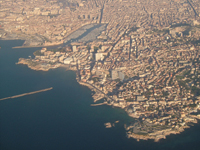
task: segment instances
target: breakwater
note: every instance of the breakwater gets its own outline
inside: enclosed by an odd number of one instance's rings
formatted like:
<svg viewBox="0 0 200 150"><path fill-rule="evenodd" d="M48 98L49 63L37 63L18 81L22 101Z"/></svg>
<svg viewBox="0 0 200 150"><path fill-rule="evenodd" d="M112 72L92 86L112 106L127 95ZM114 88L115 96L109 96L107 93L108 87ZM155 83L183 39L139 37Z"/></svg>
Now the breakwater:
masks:
<svg viewBox="0 0 200 150"><path fill-rule="evenodd" d="M13 96L9 97L3 98L0 99L1 100L11 99L21 97L28 95L30 95L42 92L48 91L53 89L53 87L49 87L51 88L48 88L40 90L27 93L25 93Z"/></svg>
<svg viewBox="0 0 200 150"><path fill-rule="evenodd" d="M107 104L107 102L102 102L104 103L92 104L90 105L92 106L98 106Z"/></svg>

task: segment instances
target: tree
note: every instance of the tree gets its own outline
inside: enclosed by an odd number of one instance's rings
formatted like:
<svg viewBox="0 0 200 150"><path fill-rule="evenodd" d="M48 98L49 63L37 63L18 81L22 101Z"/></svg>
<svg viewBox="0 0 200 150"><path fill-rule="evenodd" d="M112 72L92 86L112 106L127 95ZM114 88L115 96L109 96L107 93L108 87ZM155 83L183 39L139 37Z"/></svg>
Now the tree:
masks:
<svg viewBox="0 0 200 150"><path fill-rule="evenodd" d="M94 47L94 52L97 53L97 51L99 48L95 46Z"/></svg>
<svg viewBox="0 0 200 150"><path fill-rule="evenodd" d="M92 49L91 48L91 46L89 45L85 48L88 50Z"/></svg>

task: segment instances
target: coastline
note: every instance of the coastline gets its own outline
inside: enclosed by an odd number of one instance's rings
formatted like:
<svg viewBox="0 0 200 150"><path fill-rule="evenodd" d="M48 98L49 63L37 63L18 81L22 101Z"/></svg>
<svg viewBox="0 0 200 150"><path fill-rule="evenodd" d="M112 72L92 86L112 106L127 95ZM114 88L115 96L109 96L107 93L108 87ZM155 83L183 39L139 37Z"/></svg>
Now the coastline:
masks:
<svg viewBox="0 0 200 150"><path fill-rule="evenodd" d="M155 101L151 102L145 98L145 108L143 102L134 102L136 101L141 101L135 99L141 99L141 96L137 96L138 93L134 94L132 102L129 101L128 96L123 97L123 96L115 94L111 95L113 89L108 87L107 89L102 86L106 79L106 75L102 80L101 84L95 83L100 80L98 78L96 82L95 73L91 71L91 66L84 70L84 67L87 68L86 66L81 67L81 64L88 60L88 62L92 60L88 58L90 57L87 50L83 52L74 56L71 56L75 54L73 53L69 56L65 54L59 54L60 52L56 54L51 54L45 53L44 56L40 55L34 59L30 58L31 59L26 59L20 58L18 64L25 64L31 69L39 71L46 71L60 67L68 68L66 70L72 70L76 72L76 81L81 85L86 86L95 93L92 96L94 103L105 98L106 103L92 104L92 106L97 106L103 104L105 104L125 110L128 116L137 119L137 121L141 123L137 127L135 124L131 124L129 129L127 129L127 136L134 138L138 140L142 139L143 140L153 139L158 142L161 139L165 139L167 135L174 134L178 134L184 131L185 128L189 128L188 123L192 122L193 123L197 123L196 118L190 116L191 111L187 111L188 115L183 109L183 114L178 114L176 119L175 115L167 113L160 119L160 118L155 119L154 116L150 115L158 114L159 110L164 109L162 105L171 105L171 101L166 100L165 103L160 100L158 105L158 101L154 98ZM91 24L90 23L91 27L82 28L83 26L74 31L83 30L73 35L67 40L65 44L69 43L75 40L79 40L78 36L81 37L89 28L96 26ZM71 58L73 63L67 62L64 63L64 59L68 57ZM113 87L117 85L117 81L113 81ZM32 47L30 46L23 46L18 48L27 47ZM59 59L59 55L62 55L61 59ZM70 64L70 66L63 65L65 64ZM199 104L198 108L194 107L199 110L200 106ZM139 81L143 83L146 84L144 81ZM92 76L95 80L91 80ZM109 73L104 73L109 76ZM130 83L133 85L136 83ZM144 116L145 112L147 115ZM141 118L143 121L140 122ZM41 47L40 45L36 47ZM126 94L131 94L127 92ZM151 80L148 81L151 83ZM70 42L70 38L72 39Z"/></svg>
<svg viewBox="0 0 200 150"><path fill-rule="evenodd" d="M36 71L49 71L51 69L56 68L58 67L50 67L44 68L43 66L43 68L39 65L34 65L36 66L30 65L30 64L27 59L21 58L19 58L19 61L15 64L21 64L29 66L27 67L29 68Z"/></svg>
<svg viewBox="0 0 200 150"><path fill-rule="evenodd" d="M24 44L21 46L16 46L12 47L12 49L25 48L31 48L44 47L48 47L59 46L63 45L63 41L50 43L46 43L43 41L44 42L39 41L33 44L29 43L28 45L23 45L28 41L32 41L32 40L29 36L29 35L18 34L14 33L7 33L6 31L6 35L0 38L0 40L4 41L9 40L20 40L24 41Z"/></svg>
<svg viewBox="0 0 200 150"><path fill-rule="evenodd" d="M41 48L48 47L59 46L63 44L63 43L60 44L59 42L58 44L50 45L37 45L39 46L35 45L37 46L32 45L28 46L16 46L11 48L13 49L26 48L38 48L36 47L40 48L41 46Z"/></svg>
<svg viewBox="0 0 200 150"><path fill-rule="evenodd" d="M107 23L86 23L84 24L83 24L79 27L78 27L71 31L64 37L62 41L50 43L47 43L39 41L38 45L31 44L29 45L25 45L12 47L13 49L24 48L28 48L47 47L61 46L66 43L65 40L74 33L79 30L81 30L81 28L83 28L88 25L89 25L93 26L91 28L95 26L96 25L107 25ZM23 40L25 44L27 41L31 41L31 37L30 39L29 35L18 34L14 33L9 33L5 32L7 33L6 36L0 38L0 40ZM86 31L88 30L87 28Z"/></svg>
<svg viewBox="0 0 200 150"><path fill-rule="evenodd" d="M77 80L77 81L79 84L87 87L92 91L96 93L97 91L89 84L85 82L82 82ZM95 103L100 100L106 97L103 96L97 97L96 97L93 95L92 97L94 101L94 103ZM104 104L109 104L107 103L106 103ZM97 105L96 103L95 105Z"/></svg>
<svg viewBox="0 0 200 150"><path fill-rule="evenodd" d="M167 129L159 131L145 135L136 134L136 133L127 132L127 137L129 138L133 138L137 140L137 141L144 140L149 140L151 139L155 141L153 142L158 142L162 139L166 139L166 136L168 136L172 134L181 134L179 133L186 131L184 130L191 127L188 125L185 126L180 127L176 130L174 130L170 128L171 129ZM88 83L77 81L79 84L87 87L92 91L94 91L94 88L90 85ZM108 102L102 102L104 103L92 104L91 105L91 106L95 106L106 105L104 104L115 107L118 107L111 104L106 103ZM195 121L190 121L187 123L197 123L197 119L200 119L200 116L196 117L194 116L193 117L197 118L194 120ZM134 117L130 115L127 112L127 115L133 118L134 118ZM94 98L93 97L94 101L95 102L96 102ZM124 128L128 131L126 127Z"/></svg>
<svg viewBox="0 0 200 150"><path fill-rule="evenodd" d="M171 128L166 129L157 131L158 132L149 133L145 135L144 133L144 135L131 132L127 131L130 129L129 127L125 128L127 132L127 137L129 138L133 138L137 140L138 141L143 140L147 140L152 139L156 142L157 142L161 139L166 139L166 136L173 134L179 134L185 130L186 128L190 128L190 126L186 125L180 127L175 130ZM106 102L99 103L95 103L98 101L104 98L111 99L110 97L100 94L99 91L89 84L90 83L79 81L78 77L77 79L76 77L77 82L81 85L88 87L92 92L95 92L94 96L93 94L92 96L94 104L91 104L91 106L94 106L107 105L115 107L119 107L123 109L125 109L122 107L117 105L117 106L111 103L110 104L105 101ZM29 64L25 61L24 60L26 59L21 58L17 64L24 64L28 66L31 69L38 71L47 71L51 69L55 69L55 67L50 67L46 69L42 68L34 67ZM59 65L61 66L57 66L56 68L60 67L65 69L67 70L71 70L76 72L76 76L78 75L76 69L73 69L68 66L64 65ZM186 123L197 123L197 119L200 119L200 116L192 116L192 115L190 116L196 119L192 120L190 120ZM133 118L135 118L135 117L131 115L125 110L127 113L127 115Z"/></svg>
<svg viewBox="0 0 200 150"><path fill-rule="evenodd" d="M19 57L19 61L15 64L21 64L29 66L27 67L29 68L36 71L49 71L50 69L61 68L68 70L75 71L76 75L77 76L78 76L77 71L76 69L71 68L68 66L61 64L58 66L53 67L49 66L48 68L44 68L39 65L33 66L28 62L28 59L20 58ZM85 82L79 81L77 77L76 78L77 82L81 85L88 87L91 91L95 92L95 93L92 97L94 101L94 103L95 103L100 100L104 98L105 98L105 97L105 95L100 94L100 97L99 95L95 96L96 93L99 94L97 90L89 84ZM107 102L103 104L111 105L112 104L108 104ZM110 97L106 96L107 97L106 98L110 98L111 99ZM94 105L98 105L100 104L96 104Z"/></svg>
<svg viewBox="0 0 200 150"><path fill-rule="evenodd" d="M189 126L182 126L184 127L180 127L176 132L176 130L168 129L161 131L154 132L153 134L145 135L141 135L133 133L129 134L130 133L127 133L127 137L129 138L133 138L137 140L138 141L143 140L147 140L151 139L155 141L153 142L158 142L162 139L166 139L166 136L168 136L172 134L181 134L179 133L186 131L184 130L191 127Z"/></svg>

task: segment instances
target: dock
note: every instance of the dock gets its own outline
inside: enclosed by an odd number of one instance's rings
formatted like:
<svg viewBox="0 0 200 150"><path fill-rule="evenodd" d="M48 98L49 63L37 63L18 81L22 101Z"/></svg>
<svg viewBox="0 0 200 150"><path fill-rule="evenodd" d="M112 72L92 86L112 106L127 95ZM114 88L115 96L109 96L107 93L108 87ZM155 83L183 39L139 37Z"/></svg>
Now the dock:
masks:
<svg viewBox="0 0 200 150"><path fill-rule="evenodd" d="M53 89L53 87L49 87L51 88L48 88L40 90L27 93L25 93L17 95L4 98L1 98L0 101L3 100L16 98L21 97L28 95L30 95L42 92L48 91Z"/></svg>

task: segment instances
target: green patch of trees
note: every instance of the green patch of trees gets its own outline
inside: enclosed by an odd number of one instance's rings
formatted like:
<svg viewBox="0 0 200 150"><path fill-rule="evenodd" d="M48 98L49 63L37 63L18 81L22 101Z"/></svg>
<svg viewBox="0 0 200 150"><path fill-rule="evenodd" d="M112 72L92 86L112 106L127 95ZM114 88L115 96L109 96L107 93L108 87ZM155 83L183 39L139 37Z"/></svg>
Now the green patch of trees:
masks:
<svg viewBox="0 0 200 150"><path fill-rule="evenodd" d="M131 102L135 99L132 98L129 98L125 99L126 101Z"/></svg>
<svg viewBox="0 0 200 150"><path fill-rule="evenodd" d="M197 106L197 104L191 104L188 106L193 108Z"/></svg>
<svg viewBox="0 0 200 150"><path fill-rule="evenodd" d="M192 26L190 24L184 23L180 23L172 25L171 24L171 28L179 27L184 26Z"/></svg>
<svg viewBox="0 0 200 150"><path fill-rule="evenodd" d="M94 52L97 53L97 50L100 48L98 47L94 46Z"/></svg>
<svg viewBox="0 0 200 150"><path fill-rule="evenodd" d="M38 50L33 53L35 57L36 56L44 56L43 52L42 54L40 50Z"/></svg>
<svg viewBox="0 0 200 150"><path fill-rule="evenodd" d="M177 75L176 78L177 79L183 79L184 77L185 76L181 76Z"/></svg>
<svg viewBox="0 0 200 150"><path fill-rule="evenodd" d="M166 91L162 91L163 96L165 97L169 95L170 94Z"/></svg>
<svg viewBox="0 0 200 150"><path fill-rule="evenodd" d="M99 78L97 77L92 78L90 79L94 81L92 82L98 82L99 80Z"/></svg>

